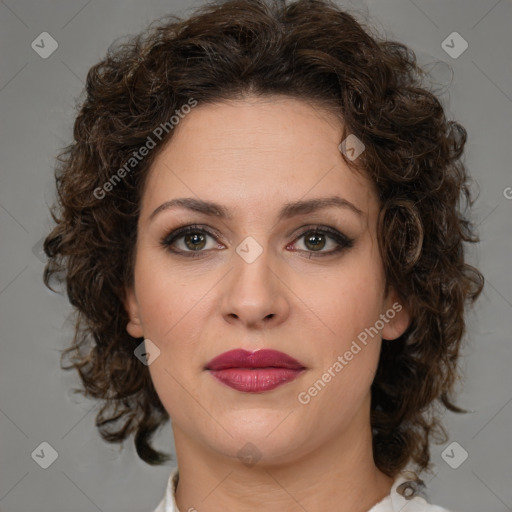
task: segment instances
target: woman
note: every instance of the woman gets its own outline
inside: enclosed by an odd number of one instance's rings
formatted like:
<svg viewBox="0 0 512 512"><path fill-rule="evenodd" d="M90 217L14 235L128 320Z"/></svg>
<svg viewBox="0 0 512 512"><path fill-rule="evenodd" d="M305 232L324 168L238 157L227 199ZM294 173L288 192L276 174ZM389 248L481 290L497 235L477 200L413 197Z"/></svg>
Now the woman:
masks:
<svg viewBox="0 0 512 512"><path fill-rule="evenodd" d="M172 423L178 466L170 475L165 495L155 512L238 510L335 510L339 512L444 511L428 503L418 473L431 470L429 441L446 435L436 411L439 404L459 413L453 395L466 306L478 298L483 286L483 275L465 261L464 242L478 242L472 222L463 215L461 199L472 205L468 174L461 160L467 132L459 123L447 120L438 99L425 88L413 52L400 43L377 39L352 16L328 1L298 1L287 6L263 1L235 0L207 5L186 20L166 18L125 44L109 49L107 57L89 70L86 97L74 125L74 142L62 152L57 173L58 203L53 214L57 224L44 243L49 262L44 274L48 287L53 277L64 282L77 315L75 339L65 354L82 379L85 394L104 401L96 421L104 440L119 443L133 434L138 455L149 464L160 464L170 457L151 447L152 436L169 418Z"/></svg>

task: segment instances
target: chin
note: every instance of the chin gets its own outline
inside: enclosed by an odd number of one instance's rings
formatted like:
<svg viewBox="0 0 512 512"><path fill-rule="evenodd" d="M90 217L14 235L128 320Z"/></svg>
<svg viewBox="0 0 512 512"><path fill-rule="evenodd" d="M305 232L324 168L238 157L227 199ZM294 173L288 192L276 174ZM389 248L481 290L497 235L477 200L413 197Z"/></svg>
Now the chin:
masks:
<svg viewBox="0 0 512 512"><path fill-rule="evenodd" d="M286 429L279 432L279 426L276 430L276 425L272 424L272 428L259 428L234 429L226 428L234 437L224 436L220 444L217 439L208 441L215 450L230 458L238 460L248 467L265 465L272 466L291 463L300 456L300 452L304 449L305 440Z"/></svg>

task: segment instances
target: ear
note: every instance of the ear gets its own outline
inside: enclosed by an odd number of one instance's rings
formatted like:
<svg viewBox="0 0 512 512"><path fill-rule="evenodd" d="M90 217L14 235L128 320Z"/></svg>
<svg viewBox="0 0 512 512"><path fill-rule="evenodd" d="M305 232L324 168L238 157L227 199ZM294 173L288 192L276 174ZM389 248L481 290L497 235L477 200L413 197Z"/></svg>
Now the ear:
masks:
<svg viewBox="0 0 512 512"><path fill-rule="evenodd" d="M143 337L142 325L140 320L139 311L139 306L133 288L127 288L125 297L124 302L125 310L127 311L129 319L126 328L127 331L132 337L137 338Z"/></svg>
<svg viewBox="0 0 512 512"><path fill-rule="evenodd" d="M385 308L383 312L382 312L386 319L384 328L382 330L382 338L386 340L394 340L401 336L407 329L410 323L410 313L400 299L394 288L391 286L384 302Z"/></svg>

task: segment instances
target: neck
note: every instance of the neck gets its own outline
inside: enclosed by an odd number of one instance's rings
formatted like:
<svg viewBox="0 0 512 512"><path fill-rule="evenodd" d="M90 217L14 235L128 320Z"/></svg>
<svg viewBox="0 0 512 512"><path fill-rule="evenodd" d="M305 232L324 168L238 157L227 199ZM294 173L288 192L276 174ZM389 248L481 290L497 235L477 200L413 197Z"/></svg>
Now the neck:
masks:
<svg viewBox="0 0 512 512"><path fill-rule="evenodd" d="M204 445L195 442L176 426L173 426L179 470L179 481L176 493L176 503L181 511L195 510L212 512L234 510L247 512L260 511L263 504L266 512L295 512L301 510L312 512L323 512L328 509L340 512L367 512L390 492L394 480L378 470L373 461L371 431L369 427L361 429L362 425L355 424L351 433L331 439L300 457L286 462L267 462L262 459L252 466L247 466L237 459L219 456L218 452L205 451Z"/></svg>

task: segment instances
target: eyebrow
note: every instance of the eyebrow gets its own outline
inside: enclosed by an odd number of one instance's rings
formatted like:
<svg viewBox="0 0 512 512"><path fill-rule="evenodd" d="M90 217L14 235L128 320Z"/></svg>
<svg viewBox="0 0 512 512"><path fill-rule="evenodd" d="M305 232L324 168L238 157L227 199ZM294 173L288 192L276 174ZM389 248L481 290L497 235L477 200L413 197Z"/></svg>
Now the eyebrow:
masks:
<svg viewBox="0 0 512 512"><path fill-rule="evenodd" d="M303 214L307 214L322 209L332 207L336 207L351 210L360 217L364 215L362 211L351 202L339 196L330 196L330 197L310 199L287 203L282 207L278 215L278 221L279 221ZM149 217L151 221L158 213L175 207L179 207L210 216L215 216L224 219L230 220L232 217L227 208L217 203L193 198L178 198L165 202L156 208Z"/></svg>

